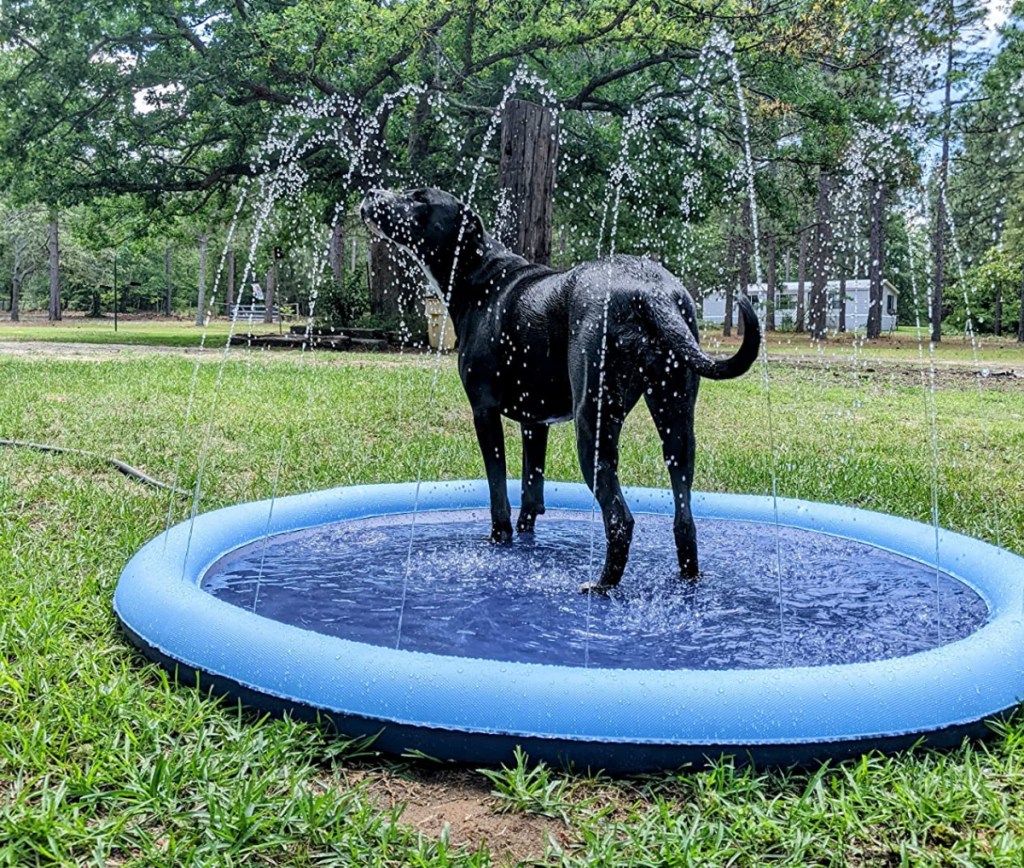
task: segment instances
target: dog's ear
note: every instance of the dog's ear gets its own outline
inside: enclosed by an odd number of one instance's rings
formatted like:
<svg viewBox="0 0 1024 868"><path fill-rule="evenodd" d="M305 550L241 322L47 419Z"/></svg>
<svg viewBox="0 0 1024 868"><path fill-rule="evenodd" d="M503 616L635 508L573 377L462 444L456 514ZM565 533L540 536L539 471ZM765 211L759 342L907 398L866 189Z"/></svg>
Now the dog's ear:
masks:
<svg viewBox="0 0 1024 868"><path fill-rule="evenodd" d="M472 210L464 207L464 212L461 218L464 224L463 237L464 241L479 244L483 243L485 236L485 229L481 218Z"/></svg>

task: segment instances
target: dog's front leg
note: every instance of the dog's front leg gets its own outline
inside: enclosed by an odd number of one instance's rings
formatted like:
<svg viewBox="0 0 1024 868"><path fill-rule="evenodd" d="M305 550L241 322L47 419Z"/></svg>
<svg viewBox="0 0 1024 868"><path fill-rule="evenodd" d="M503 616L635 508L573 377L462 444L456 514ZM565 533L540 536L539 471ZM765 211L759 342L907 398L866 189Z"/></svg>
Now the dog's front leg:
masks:
<svg viewBox="0 0 1024 868"><path fill-rule="evenodd" d="M512 538L511 509L507 494L507 479L504 434L499 411L492 409L474 410L474 423L479 445L483 456L489 488L492 524L491 540L498 543L509 543Z"/></svg>
<svg viewBox="0 0 1024 868"><path fill-rule="evenodd" d="M544 473L549 426L545 424L531 424L525 423L521 425L523 446L522 499L520 512L516 527L519 533L533 532L537 515L545 512L543 495Z"/></svg>

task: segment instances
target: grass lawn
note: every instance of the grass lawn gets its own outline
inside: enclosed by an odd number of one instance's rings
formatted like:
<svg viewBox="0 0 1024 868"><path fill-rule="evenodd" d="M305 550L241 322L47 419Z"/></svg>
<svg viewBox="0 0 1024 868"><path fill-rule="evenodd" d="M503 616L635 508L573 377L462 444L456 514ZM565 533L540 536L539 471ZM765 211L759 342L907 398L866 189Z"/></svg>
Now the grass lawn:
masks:
<svg viewBox="0 0 1024 868"><path fill-rule="evenodd" d="M134 551L189 507L87 458L0 449L0 865L352 865L673 865L708 864L1021 865L1024 857L1024 717L999 725L996 737L945 753L921 749L890 757L872 755L810 771L740 769L725 761L708 769L617 780L520 765L484 773L387 758L312 725L266 718L177 684L125 644L110 605L119 572ZM191 488L201 460L205 467L203 509L271 494L281 457L280 494L351 483L425 478L478 477L482 472L469 413L451 358L435 370L427 357L263 354L239 350L224 365L171 354L80 360L0 355L0 436L63 445L118 457L159 478ZM771 366L771 450L766 386L759 373L731 383L704 383L699 404L697 488L767 493L775 474L780 495L841 502L928 520L935 479L942 524L1024 553L1024 392L1019 381L941 378L935 395L921 388L918 372L886 367L869 374L849 359L826 366ZM624 484L667 485L653 426L638 410L622 435ZM562 425L551 436L549 478L579 480L572 430ZM519 466L518 447L511 441L510 467ZM932 411L939 465L933 469Z"/></svg>

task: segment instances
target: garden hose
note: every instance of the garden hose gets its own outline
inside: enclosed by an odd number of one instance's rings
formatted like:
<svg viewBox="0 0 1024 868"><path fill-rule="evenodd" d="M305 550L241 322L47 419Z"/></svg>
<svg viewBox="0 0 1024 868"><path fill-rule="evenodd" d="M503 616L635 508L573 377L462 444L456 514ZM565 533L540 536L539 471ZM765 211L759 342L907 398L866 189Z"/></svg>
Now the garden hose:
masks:
<svg viewBox="0 0 1024 868"><path fill-rule="evenodd" d="M98 460L112 465L119 471L125 475L157 488L170 491L181 496L190 497L190 493L169 484L156 480L139 470L117 459L99 455L89 451L23 441L0 439L0 446L32 449L44 452L68 454L82 456Z"/></svg>

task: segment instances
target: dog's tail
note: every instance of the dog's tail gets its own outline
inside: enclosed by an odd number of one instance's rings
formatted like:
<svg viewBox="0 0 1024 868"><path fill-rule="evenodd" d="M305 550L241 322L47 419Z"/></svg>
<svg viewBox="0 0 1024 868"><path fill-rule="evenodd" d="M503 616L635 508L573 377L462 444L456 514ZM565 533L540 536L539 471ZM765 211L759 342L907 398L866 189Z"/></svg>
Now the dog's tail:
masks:
<svg viewBox="0 0 1024 868"><path fill-rule="evenodd" d="M716 380L735 378L747 372L758 358L761 340L761 329L757 315L750 301L743 293L738 298L739 309L745 328L742 344L734 355L725 359L716 359L706 354L699 345L696 338L682 318L674 311L675 315L657 317L659 330L676 352L682 355L682 361L701 376Z"/></svg>

